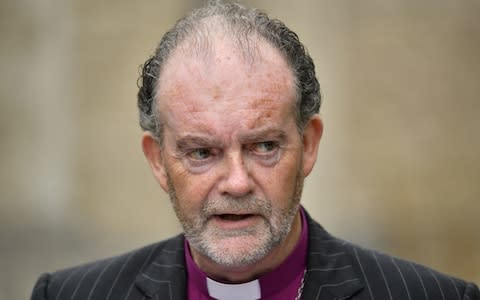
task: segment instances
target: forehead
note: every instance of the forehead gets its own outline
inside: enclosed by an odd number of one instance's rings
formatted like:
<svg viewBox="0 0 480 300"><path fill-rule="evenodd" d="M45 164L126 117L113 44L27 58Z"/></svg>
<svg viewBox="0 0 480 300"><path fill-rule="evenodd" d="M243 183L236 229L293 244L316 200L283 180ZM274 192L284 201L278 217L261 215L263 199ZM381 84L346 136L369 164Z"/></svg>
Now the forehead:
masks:
<svg viewBox="0 0 480 300"><path fill-rule="evenodd" d="M189 122L201 121L207 116L240 116L248 114L250 120L256 113L258 118L282 113L287 110L293 114L293 109L297 98L294 77L291 69L279 51L264 41L258 41L257 46L247 55L227 39L219 38L210 43L208 51L200 54L184 46L176 50L169 59L163 69L157 89L157 99L161 117L168 122L174 122L181 115L191 115Z"/></svg>

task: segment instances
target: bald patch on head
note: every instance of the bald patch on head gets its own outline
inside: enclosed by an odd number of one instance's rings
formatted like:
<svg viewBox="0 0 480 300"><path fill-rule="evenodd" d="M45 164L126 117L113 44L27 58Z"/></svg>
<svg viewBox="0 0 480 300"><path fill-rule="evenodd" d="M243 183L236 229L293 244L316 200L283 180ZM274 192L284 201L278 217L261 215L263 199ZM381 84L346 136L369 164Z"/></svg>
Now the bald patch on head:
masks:
<svg viewBox="0 0 480 300"><path fill-rule="evenodd" d="M263 42L267 42L264 38L259 35L250 24L235 24L230 21L226 20L224 16L215 15L200 19L188 36L179 43L174 51L185 57L194 57L202 60L208 63L216 63L211 60L215 58L215 48L220 44L230 44L233 51L232 55L238 55L244 59L245 63L253 64L259 52L259 43L262 47Z"/></svg>

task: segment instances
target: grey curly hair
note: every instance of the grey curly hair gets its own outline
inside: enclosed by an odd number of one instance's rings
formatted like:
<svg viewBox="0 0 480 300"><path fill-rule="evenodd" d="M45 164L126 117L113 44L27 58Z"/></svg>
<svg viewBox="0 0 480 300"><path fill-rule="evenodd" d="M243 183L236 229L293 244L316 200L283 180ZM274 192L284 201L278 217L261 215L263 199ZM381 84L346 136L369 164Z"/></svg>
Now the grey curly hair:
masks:
<svg viewBox="0 0 480 300"><path fill-rule="evenodd" d="M172 53L181 43L192 39L198 42L207 42L202 39L208 39L208 30L212 25L211 19L220 20L222 30L228 30L228 32L247 53L250 49L255 37L259 37L268 42L282 54L291 68L295 79L298 97L296 107L296 122L300 133L312 116L319 112L321 103L320 88L315 73L315 67L312 59L299 39L296 33L291 30L280 20L270 18L265 12L245 7L237 3L228 3L218 1L211 1L205 6L194 11L189 15L177 21L173 28L166 32L162 38L154 53L143 65L138 82L139 89L138 94L139 122L142 129L151 132L161 144L163 138L162 134L163 128L161 118L157 108L156 91L158 87L158 80L163 67ZM218 23L214 26L218 30Z"/></svg>

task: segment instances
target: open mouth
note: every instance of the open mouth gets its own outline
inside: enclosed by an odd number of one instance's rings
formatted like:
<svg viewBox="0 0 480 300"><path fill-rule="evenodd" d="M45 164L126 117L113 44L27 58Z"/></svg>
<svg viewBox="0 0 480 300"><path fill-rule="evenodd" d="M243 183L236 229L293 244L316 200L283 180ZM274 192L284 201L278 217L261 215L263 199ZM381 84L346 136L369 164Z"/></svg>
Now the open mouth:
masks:
<svg viewBox="0 0 480 300"><path fill-rule="evenodd" d="M216 216L219 218L225 221L239 221L247 219L254 216L253 214L221 214Z"/></svg>

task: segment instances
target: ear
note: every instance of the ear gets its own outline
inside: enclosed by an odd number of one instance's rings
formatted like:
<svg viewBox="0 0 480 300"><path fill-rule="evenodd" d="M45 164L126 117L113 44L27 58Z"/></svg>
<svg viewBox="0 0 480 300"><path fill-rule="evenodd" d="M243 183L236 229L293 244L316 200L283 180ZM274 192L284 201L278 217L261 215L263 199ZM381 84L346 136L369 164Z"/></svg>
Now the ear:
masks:
<svg viewBox="0 0 480 300"><path fill-rule="evenodd" d="M323 132L323 122L319 116L315 116L309 121L304 130L303 137L303 172L305 177L309 175L312 170L315 163L317 159L317 154L320 140L322 136Z"/></svg>
<svg viewBox="0 0 480 300"><path fill-rule="evenodd" d="M156 139L151 132L147 131L143 133L141 142L143 151L146 158L152 170L152 172L156 180L165 192L168 192L167 175L162 154L162 148Z"/></svg>

